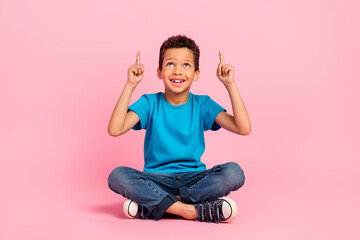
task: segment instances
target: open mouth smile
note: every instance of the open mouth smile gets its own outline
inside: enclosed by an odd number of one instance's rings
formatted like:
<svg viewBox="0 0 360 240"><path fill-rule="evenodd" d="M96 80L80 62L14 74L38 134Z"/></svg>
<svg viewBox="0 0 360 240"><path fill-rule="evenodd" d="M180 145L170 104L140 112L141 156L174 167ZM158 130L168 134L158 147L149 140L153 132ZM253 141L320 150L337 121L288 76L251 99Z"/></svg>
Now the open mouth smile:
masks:
<svg viewBox="0 0 360 240"><path fill-rule="evenodd" d="M171 82L176 83L182 83L186 80L176 79L171 79Z"/></svg>

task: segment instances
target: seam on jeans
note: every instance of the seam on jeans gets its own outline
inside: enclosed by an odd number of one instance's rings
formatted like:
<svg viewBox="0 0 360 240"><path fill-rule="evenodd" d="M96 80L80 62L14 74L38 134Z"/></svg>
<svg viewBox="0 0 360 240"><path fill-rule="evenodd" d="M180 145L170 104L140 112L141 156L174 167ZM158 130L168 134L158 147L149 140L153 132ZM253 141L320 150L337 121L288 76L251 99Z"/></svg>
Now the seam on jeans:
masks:
<svg viewBox="0 0 360 240"><path fill-rule="evenodd" d="M163 197L164 195L160 193L162 192L158 191L158 188L154 187L145 177L138 173L136 173L140 176L139 180L141 180L141 179L146 182L149 186L153 188L154 191L155 189L155 192L159 194L159 195ZM161 190L163 190L162 188Z"/></svg>
<svg viewBox="0 0 360 240"><path fill-rule="evenodd" d="M199 183L203 181L205 178L206 177L211 173L206 173L205 176L204 176L199 180L195 183L188 187L188 189L191 189L196 186L200 184Z"/></svg>
<svg viewBox="0 0 360 240"><path fill-rule="evenodd" d="M158 177L151 175L144 174L144 176L151 179L155 179L157 181L166 181L173 180L173 178L169 177L163 177L165 176L158 178L160 177Z"/></svg>
<svg viewBox="0 0 360 240"><path fill-rule="evenodd" d="M175 200L171 194L168 194L168 195L164 197L151 213L152 213L156 220L159 220L166 211L166 209L172 205L173 203L177 201L178 200Z"/></svg>
<svg viewBox="0 0 360 240"><path fill-rule="evenodd" d="M191 189L198 185L199 185L199 183L203 181L207 176L214 172L217 172L220 168L221 170L221 163L220 165L216 165L210 169L208 170L206 170L206 172L205 176L204 176L198 181L192 185L187 188L190 189Z"/></svg>
<svg viewBox="0 0 360 240"><path fill-rule="evenodd" d="M155 179L157 181L166 181L173 180L171 178L165 179L160 179L156 177L145 175L144 176L150 179Z"/></svg>
<svg viewBox="0 0 360 240"><path fill-rule="evenodd" d="M159 195L163 197L164 195L160 193L162 192L159 192L157 188L156 188L149 182L145 180L148 185L154 189L152 190L156 190L154 191L159 194Z"/></svg>
<svg viewBox="0 0 360 240"><path fill-rule="evenodd" d="M200 178L204 177L201 175L205 175L205 176L209 174L206 173L202 173L197 176L191 177L182 177L181 179L188 180L191 179Z"/></svg>
<svg viewBox="0 0 360 240"><path fill-rule="evenodd" d="M176 200L169 194L166 196L169 196L174 202L175 204Z"/></svg>

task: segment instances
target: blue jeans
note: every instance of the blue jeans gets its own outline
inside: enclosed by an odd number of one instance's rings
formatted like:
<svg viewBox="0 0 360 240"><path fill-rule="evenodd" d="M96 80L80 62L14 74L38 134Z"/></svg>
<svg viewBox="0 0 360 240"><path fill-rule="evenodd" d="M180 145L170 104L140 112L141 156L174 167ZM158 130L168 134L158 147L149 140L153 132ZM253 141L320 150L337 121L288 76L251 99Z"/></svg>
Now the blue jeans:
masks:
<svg viewBox="0 0 360 240"><path fill-rule="evenodd" d="M215 200L220 197L226 196L232 191L238 190L245 183L245 177L242 169L237 163L229 162L228 163L217 165L210 169L202 171L174 173L159 173L143 172L127 167L117 167L111 173L108 178L109 189L125 197L133 200L150 211L153 216L158 220L160 219L168 208L178 200L174 195L180 195L182 203L196 203Z"/></svg>

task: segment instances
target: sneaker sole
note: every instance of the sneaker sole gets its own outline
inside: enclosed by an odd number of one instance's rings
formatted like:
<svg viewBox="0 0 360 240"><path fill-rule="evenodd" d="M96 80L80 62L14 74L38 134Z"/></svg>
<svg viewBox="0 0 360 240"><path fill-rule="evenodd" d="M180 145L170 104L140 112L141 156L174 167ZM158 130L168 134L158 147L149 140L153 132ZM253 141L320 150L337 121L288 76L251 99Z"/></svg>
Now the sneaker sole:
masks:
<svg viewBox="0 0 360 240"><path fill-rule="evenodd" d="M230 217L223 221L220 222L230 222L236 218L238 211L236 203L231 199L226 197L221 197L218 199L223 199L225 201L229 204L231 213Z"/></svg>

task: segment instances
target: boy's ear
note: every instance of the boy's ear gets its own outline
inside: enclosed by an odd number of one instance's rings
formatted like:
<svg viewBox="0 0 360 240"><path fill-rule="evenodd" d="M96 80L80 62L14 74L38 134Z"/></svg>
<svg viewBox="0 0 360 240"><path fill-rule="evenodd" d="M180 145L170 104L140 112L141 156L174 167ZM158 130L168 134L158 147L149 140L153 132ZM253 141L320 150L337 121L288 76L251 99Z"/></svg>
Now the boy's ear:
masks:
<svg viewBox="0 0 360 240"><path fill-rule="evenodd" d="M197 69L199 70L195 71L194 81L197 81L199 79L200 75L200 69Z"/></svg>
<svg viewBox="0 0 360 240"><path fill-rule="evenodd" d="M159 79L162 79L162 76L161 71L158 67L157 70L157 74Z"/></svg>

